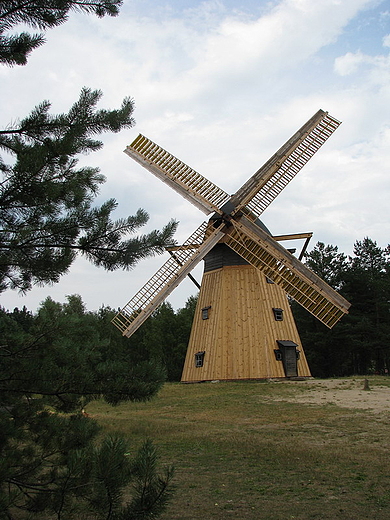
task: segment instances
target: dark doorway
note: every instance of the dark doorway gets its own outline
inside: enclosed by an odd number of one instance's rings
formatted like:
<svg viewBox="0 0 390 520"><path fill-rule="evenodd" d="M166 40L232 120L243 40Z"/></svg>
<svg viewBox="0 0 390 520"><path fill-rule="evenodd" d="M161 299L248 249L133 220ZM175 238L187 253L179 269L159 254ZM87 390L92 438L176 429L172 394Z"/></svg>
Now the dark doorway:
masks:
<svg viewBox="0 0 390 520"><path fill-rule="evenodd" d="M286 378L287 377L298 377L298 372L297 363L299 351L297 349L298 345L291 341L283 341L277 340L277 343L282 356L281 355Z"/></svg>

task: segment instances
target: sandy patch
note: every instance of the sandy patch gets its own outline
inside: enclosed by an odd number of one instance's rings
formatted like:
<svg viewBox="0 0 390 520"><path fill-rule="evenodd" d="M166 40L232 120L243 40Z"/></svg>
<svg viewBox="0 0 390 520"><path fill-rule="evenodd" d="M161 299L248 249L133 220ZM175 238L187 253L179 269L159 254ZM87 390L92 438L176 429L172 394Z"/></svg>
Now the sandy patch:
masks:
<svg viewBox="0 0 390 520"><path fill-rule="evenodd" d="M340 379L318 380L311 380L291 382L287 384L299 385L296 392L291 396L280 398L274 398L278 401L284 401L298 403L317 404L332 404L346 408L370 410L377 413L386 412L390 412L390 388L369 382L369 390L364 390L364 379Z"/></svg>

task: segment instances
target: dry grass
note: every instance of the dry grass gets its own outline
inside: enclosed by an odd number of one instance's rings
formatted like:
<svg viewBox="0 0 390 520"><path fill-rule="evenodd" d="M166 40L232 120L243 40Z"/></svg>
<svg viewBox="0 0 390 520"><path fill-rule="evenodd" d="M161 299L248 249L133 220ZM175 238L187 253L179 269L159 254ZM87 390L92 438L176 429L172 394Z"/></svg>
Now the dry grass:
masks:
<svg viewBox="0 0 390 520"><path fill-rule="evenodd" d="M163 520L216 520L229 518L259 520L316 519L387 520L389 516L390 498L389 450L390 446L390 418L388 414L361 408L337 406L326 395L346 395L353 389L363 389L364 379L335 380L333 385L322 388L324 400L311 402L306 399L321 391L321 381L285 383L271 382L251 382L186 385L167 384L157 398L148 403L122 405L113 409L100 402L90 404L87 411L102 424L106 431L121 431L136 446L147 437L152 439L158 447L163 463L174 464L176 468L176 493ZM390 400L390 378L369 377L370 392L363 392L362 400L382 388Z"/></svg>

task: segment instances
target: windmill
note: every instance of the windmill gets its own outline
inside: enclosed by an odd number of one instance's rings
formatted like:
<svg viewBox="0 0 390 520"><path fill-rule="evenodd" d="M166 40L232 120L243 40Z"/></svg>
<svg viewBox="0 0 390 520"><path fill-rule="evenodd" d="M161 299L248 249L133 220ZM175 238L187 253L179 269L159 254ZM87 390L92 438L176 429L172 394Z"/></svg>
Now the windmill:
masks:
<svg viewBox="0 0 390 520"><path fill-rule="evenodd" d="M182 376L182 382L274 378L309 377L310 373L291 311L288 298L292 298L328 327L333 327L351 305L278 242L294 238L305 238L307 243L311 233L273 237L259 218L261 214L338 127L340 123L326 112L320 110L300 129L232 196L224 191L149 139L140 134L124 152L211 217L200 225L181 246L170 248L170 258L125 306L117 314L112 321L124 336L130 337L203 258L205 267Z"/></svg>

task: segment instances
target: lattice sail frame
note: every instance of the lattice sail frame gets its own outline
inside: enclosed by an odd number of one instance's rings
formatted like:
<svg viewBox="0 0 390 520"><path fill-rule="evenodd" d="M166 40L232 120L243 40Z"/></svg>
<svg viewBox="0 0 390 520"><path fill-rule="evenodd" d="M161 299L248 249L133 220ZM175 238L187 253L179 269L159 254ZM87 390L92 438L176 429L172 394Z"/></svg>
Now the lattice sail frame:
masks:
<svg viewBox="0 0 390 520"><path fill-rule="evenodd" d="M156 309L203 258L221 239L225 235L223 223L216 229L208 227L207 222L203 222L197 229L184 243L182 248L175 250L175 257L169 258L157 272L153 276L120 311L116 315L111 322L121 331L124 336L131 336Z"/></svg>
<svg viewBox="0 0 390 520"><path fill-rule="evenodd" d="M207 215L213 212L219 212L221 207L230 199L230 195L174 156L152 141L141 134L124 150L127 154L183 196Z"/></svg>
<svg viewBox="0 0 390 520"><path fill-rule="evenodd" d="M306 309L320 321L331 329L343 315L348 312L349 304L343 297L333 290L329 291L329 286L314 273L305 267L301 262L291 255L286 258L285 249L259 228L251 223L240 220L239 222L234 221L224 239L224 243L252 265L261 271L275 283L282 287L285 292Z"/></svg>
<svg viewBox="0 0 390 520"><path fill-rule="evenodd" d="M246 207L245 214L249 212L259 217L270 204L313 156L338 127L341 123L326 112L320 110L291 137L232 197L232 201L235 208L233 215Z"/></svg>
<svg viewBox="0 0 390 520"><path fill-rule="evenodd" d="M220 215L220 220L213 220L213 226L203 223L161 268L112 320L115 326L120 329L123 335L130 336L152 313L195 266L218 242L222 241L279 285L300 304L330 328L347 312L350 305L347 301L255 224L256 219L333 133L341 123L321 109L291 137L232 197L207 179L152 141L140 134L125 151L131 157L196 206L206 214L215 213Z"/></svg>

